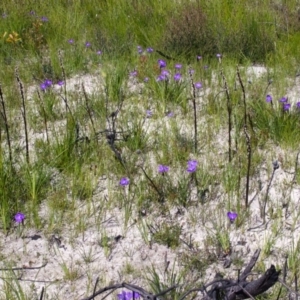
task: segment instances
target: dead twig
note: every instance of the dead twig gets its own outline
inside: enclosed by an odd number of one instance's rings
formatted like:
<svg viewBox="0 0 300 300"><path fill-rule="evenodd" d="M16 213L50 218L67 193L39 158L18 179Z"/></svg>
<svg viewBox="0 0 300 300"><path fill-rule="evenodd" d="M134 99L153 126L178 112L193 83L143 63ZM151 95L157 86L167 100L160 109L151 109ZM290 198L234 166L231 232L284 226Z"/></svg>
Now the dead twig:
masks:
<svg viewBox="0 0 300 300"><path fill-rule="evenodd" d="M31 270L40 269L46 266L48 262L46 262L40 266L36 267L27 267L27 266L12 268L0 268L0 271L9 271L24 270Z"/></svg>
<svg viewBox="0 0 300 300"><path fill-rule="evenodd" d="M250 282L246 280L257 261L260 253L260 249L256 250L247 266L238 278L237 280L225 279L219 274L216 275L215 280L203 286L186 291L178 300L182 300L192 293L201 292L204 294L202 300L235 300L252 299L268 290L271 287L278 281L281 281L278 278L280 271L275 269L274 264L263 274L257 279ZM175 285L155 295L152 294L140 287L132 284L125 283L115 284L101 289L97 291L94 290L93 295L81 300L92 300L97 296L103 293L107 292L110 294L115 290L121 288L125 288L139 295L142 299L153 300L158 300L160 296L164 295L178 287L178 285ZM108 296L108 294L101 298L104 299ZM291 291L297 295L297 292Z"/></svg>

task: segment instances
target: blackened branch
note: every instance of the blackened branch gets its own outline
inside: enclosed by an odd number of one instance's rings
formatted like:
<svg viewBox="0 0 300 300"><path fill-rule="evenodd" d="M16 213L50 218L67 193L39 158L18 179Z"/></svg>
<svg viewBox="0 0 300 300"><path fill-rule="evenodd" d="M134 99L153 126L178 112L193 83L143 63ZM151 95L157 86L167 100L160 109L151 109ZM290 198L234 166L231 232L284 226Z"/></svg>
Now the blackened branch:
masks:
<svg viewBox="0 0 300 300"><path fill-rule="evenodd" d="M256 250L247 266L240 276L235 280L229 279L225 279L218 273L213 281L203 286L190 289L179 297L180 300L186 299L188 295L199 292L203 293L202 300L232 300L255 299L255 297L263 293L273 286L276 282L280 282L290 290L290 288L286 286L285 282L281 282L279 278L280 270L276 270L275 266L273 265L262 275L258 279L251 281L246 280L257 261L260 253L260 249ZM159 297L167 294L179 286L175 285L155 295L136 285L126 283L116 284L106 287L94 292L93 295L81 300L92 300L97 296L106 292L106 296L102 296L101 300L105 298L116 289L125 288L139 295L138 298L149 300L156 300L161 299ZM296 294L298 292L290 291Z"/></svg>
<svg viewBox="0 0 300 300"><path fill-rule="evenodd" d="M226 92L227 105L228 121L228 149L229 155L228 153L229 162L231 162L232 158L232 151L231 140L232 122L232 108L230 96L227 82L223 72L223 70L221 70L221 75L223 79L225 92Z"/></svg>

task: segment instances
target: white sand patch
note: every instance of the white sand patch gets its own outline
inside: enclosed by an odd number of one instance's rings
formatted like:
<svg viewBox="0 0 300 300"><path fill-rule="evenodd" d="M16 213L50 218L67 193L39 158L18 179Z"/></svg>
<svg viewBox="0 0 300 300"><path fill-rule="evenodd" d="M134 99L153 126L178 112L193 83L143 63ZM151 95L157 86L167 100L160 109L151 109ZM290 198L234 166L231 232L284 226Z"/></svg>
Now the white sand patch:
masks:
<svg viewBox="0 0 300 300"><path fill-rule="evenodd" d="M46 287L47 299L81 299L85 296L91 295L97 278L100 277L98 288L114 283L126 281L145 286L144 277L152 266L156 269L163 281L170 274L173 264L175 272L182 270L179 262L184 252L190 255L196 250L205 258L207 240L210 234L216 234L217 230L229 234L232 250L232 256L243 259L246 264L250 255L258 248L266 249L266 243L274 238L271 250L277 254L266 259L266 263L283 264L285 254L290 250L292 241L296 244L300 237L297 230L300 225L297 214L299 207L300 185L290 185L294 178L293 167L285 168L284 163L280 163L280 167L275 173L270 188L266 208L269 215L274 214L273 218L266 217L266 223L259 227L264 222L260 214L272 173L272 162L277 159L283 150L278 147L265 154L265 161L251 181L252 190L249 199L255 198L250 207L250 216L245 219L241 228L229 223L226 217L227 208L224 204L230 197L219 183L212 183L208 191L217 196L209 202L191 208L179 213L177 207L170 207L165 216L157 215L156 211L147 211L146 215L141 217L134 206L126 228L124 208L113 207L101 218L100 227L95 224L95 214L88 213L90 204L76 202L74 213L78 220L84 221L85 229L81 232L76 228L76 224L65 219L61 232L50 232L45 223L45 230L38 231L25 226L20 237L17 228L7 236L1 234L1 252L3 256L1 267L35 267L48 263L39 270L22 269L22 279L35 279L33 283L21 281L21 286L33 295L39 295L42 287ZM196 159L205 166L221 170L226 166L227 146L228 146L226 129L220 131L212 138L213 151L208 152L203 141L198 142L203 145L203 150ZM191 237L193 244L192 251L183 243L175 250L151 241L151 236L147 223L157 227L165 224L181 226L181 237L185 242ZM144 121L143 128L148 134L159 134L164 130L170 130L174 121L178 126L180 134L189 139L193 136L193 124L191 120L186 121L176 112L175 117L156 120L155 116ZM82 92L82 82L88 94L96 94L101 92L103 83L99 76L83 75L68 79L66 83L67 93ZM107 179L96 178L97 185L92 202L97 204L104 203L111 194L110 186L118 183L112 183ZM267 69L262 66L252 66L245 71L250 81L267 75ZM222 271L235 276L237 271L225 269L220 261L211 265L206 272L207 278L212 279L216 271ZM33 152L35 140L46 140L45 132L37 132L29 130L30 148ZM294 87L286 93L292 101L296 101L300 90L300 85L297 81ZM41 206L40 216L43 223L47 218L49 211L46 199ZM158 162L149 154L146 163L156 170ZM140 92L144 85L135 86L133 81L129 86L130 93ZM285 216L286 197L290 199L290 205L295 211ZM291 164L297 155L293 153L286 153L286 160ZM182 174L183 170L178 168L174 173L174 181ZM236 209L238 200L232 196L231 203L232 209ZM35 93L36 87L28 88L29 99ZM61 87L55 86L54 91L58 93L64 92ZM21 134L19 144L24 148L24 136ZM211 251L217 257L219 252L211 245ZM59 128L64 125L64 121L58 121L55 127ZM206 95L205 91L197 101L201 102ZM50 130L49 134L51 139L56 131ZM6 271L2 271L2 277L7 276ZM106 299L116 299L116 294ZM165 272L167 261L171 263ZM205 119L198 122L204 125ZM246 209L241 206L241 213ZM275 231L276 225L280 230ZM290 191L286 196L287 189Z"/></svg>

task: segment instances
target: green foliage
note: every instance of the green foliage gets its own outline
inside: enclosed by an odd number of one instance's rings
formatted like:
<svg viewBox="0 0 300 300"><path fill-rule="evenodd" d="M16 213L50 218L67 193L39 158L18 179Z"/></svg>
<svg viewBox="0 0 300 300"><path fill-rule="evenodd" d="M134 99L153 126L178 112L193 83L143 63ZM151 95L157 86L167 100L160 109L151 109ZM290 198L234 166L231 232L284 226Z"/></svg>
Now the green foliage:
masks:
<svg viewBox="0 0 300 300"><path fill-rule="evenodd" d="M225 229L226 210L233 209L239 214L230 229L244 231L246 222L252 219L251 210L243 207L248 150L244 132L244 110L243 95L235 71L236 64L241 63L242 77L246 88L247 122L252 153L250 171L250 193L258 197L264 187L257 187L262 164L276 153L268 148L268 143L288 149L297 147L300 136L300 111L294 104L289 111L283 111L278 94L290 88L289 78L299 73L300 54L298 50L300 40L297 1L284 1L280 2L240 0L192 1L143 0L79 1L13 1L3 0L0 4L0 15L5 14L0 23L0 82L3 88L0 111L0 227L4 232L21 227L21 237L29 225L47 232L68 230L83 234L94 225L102 234L98 244L106 257L111 258L121 236L107 236L104 228L120 218L124 221L124 237L137 223L146 246L152 247L153 242L167 246L169 251L180 250L182 270L168 269L167 261L162 279L155 268L149 269L148 279L151 288L156 294L176 283L180 286L161 299L177 299L182 295L183 281L190 279L186 274L197 274L198 281L208 266L216 262L219 255L229 255L233 247L230 240L229 228ZM14 71L17 65L24 84L29 140L30 161L26 162L21 104ZM204 85L196 94L196 116L198 123L199 151L194 151L192 87L189 69L195 70L193 80ZM4 282L1 297L9 299L28 299L17 280L13 278ZM209 233L204 241L204 248L182 243L184 230L199 231L199 223ZM267 74L250 82L245 70L253 62L260 62L269 66ZM88 91L92 83L87 79L84 83L73 84L72 74L97 74L97 90L84 92L83 85ZM65 281L75 281L81 276L79 266L62 263L61 267ZM289 267L293 276L298 275L299 244L289 251ZM228 102L232 108L232 161L228 163ZM66 90L57 86L42 92L39 86L46 78L56 83L62 79L67 81ZM167 60L168 80L157 81L157 77L161 71L157 63L158 58ZM268 216L271 222L284 216L280 202L275 213L267 206ZM270 256L278 233L267 240L263 248L265 256ZM196 173L188 174L185 169L186 161L197 158L198 164ZM17 211L26 214L25 224L17 225L11 220ZM137 267L128 262L124 267L123 273L135 275ZM162 174L157 173L157 165L162 163L171 167L168 173ZM130 177L130 185L119 189L119 179L124 176ZM228 81L230 100L226 98L221 69ZM267 90L274 95L273 105L264 101ZM10 134L12 160L8 159L8 130ZM295 176L290 186L299 180L299 171L295 169ZM173 77L177 71L181 73L182 79L176 82ZM85 264L92 262L90 251L85 257ZM183 63L181 71L175 69L175 63ZM148 108L153 112L152 117L146 118ZM241 257L236 256L236 264L242 265ZM146 47L154 47L154 53L147 52ZM216 59L216 53L222 53L222 59ZM142 53L137 52L137 45L142 47ZM3 102L6 106L7 121L5 117ZM152 227L158 218L158 228ZM216 226L209 230L208 223ZM172 110L174 116L165 115ZM204 56L196 61L197 54ZM298 214L293 221L296 227Z"/></svg>
<svg viewBox="0 0 300 300"><path fill-rule="evenodd" d="M158 294L165 290L171 286L178 286L178 288L174 289L167 294L160 297L165 300L166 300L170 297L175 300L181 298L179 297L183 295L182 289L182 285L184 278L184 273L176 272L175 269L175 265L173 265L173 267L171 271L167 273L165 273L164 280L161 280L160 276L153 266L147 270L147 274L148 274L146 278L151 288L151 290L153 290L155 294Z"/></svg>
<svg viewBox="0 0 300 300"><path fill-rule="evenodd" d="M236 58L241 61L247 58L253 61L263 61L267 58L269 54L275 52L275 44L279 36L283 38L287 35L291 36L296 35L300 24L295 8L295 4L290 5L273 3L271 4L267 1L261 1L258 3L251 1L234 1L222 0L210 2L199 0L179 5L173 14L168 16L164 39L164 48L169 52L173 52L179 55L185 55L195 57L195 53L207 56L208 55L213 56L217 53L225 53ZM296 50L292 52L296 55Z"/></svg>
<svg viewBox="0 0 300 300"><path fill-rule="evenodd" d="M271 103L267 103L263 100L258 100L250 104L253 110L254 114L253 120L255 128L258 129L257 135L258 135L260 142L271 138L275 143L285 144L289 145L296 146L296 142L300 137L300 125L299 112L297 108L291 107L290 111L284 111L280 102L279 104L276 98L273 105Z"/></svg>
<svg viewBox="0 0 300 300"><path fill-rule="evenodd" d="M19 300L29 300L30 298L30 296L28 297L22 287L14 271L6 272L7 275L8 273L11 277L11 280L9 280L5 279L1 293L6 299Z"/></svg>
<svg viewBox="0 0 300 300"><path fill-rule="evenodd" d="M188 92L188 84L185 82L175 82L172 77L170 80L161 81L163 82L157 81L154 77L152 84L147 85L151 89L153 97L157 100L157 105L158 111L162 111L164 113L168 112L168 107L171 107L175 105L179 105L183 108L186 113L187 109L187 104L188 100L186 96Z"/></svg>
<svg viewBox="0 0 300 300"><path fill-rule="evenodd" d="M182 3L176 10L174 14L170 14L167 20L167 22L164 39L164 48L170 52L174 52L178 55L186 55L195 57L195 53L203 55L212 55L218 52L216 41L213 32L213 28L211 28L206 13L201 4L198 2L194 2Z"/></svg>
<svg viewBox="0 0 300 300"><path fill-rule="evenodd" d="M174 248L178 247L180 243L180 239L179 239L181 232L181 228L178 224L173 225L163 224L153 235L153 240L158 243L166 245L167 247Z"/></svg>
<svg viewBox="0 0 300 300"><path fill-rule="evenodd" d="M129 150L133 152L138 151L143 151L147 150L149 136L145 129L144 130L145 118L146 114L144 112L144 116L142 116L142 119L136 118L133 119L131 124L126 124L124 130L124 136L125 140L124 143Z"/></svg>
<svg viewBox="0 0 300 300"><path fill-rule="evenodd" d="M274 50L274 42L276 39L273 16L269 10L261 9L261 3L259 9L246 1L233 1L222 0L213 2L199 1L185 3L176 10L175 14L170 15L165 33L165 48L171 50L178 54L183 54L195 57L195 53L213 56L217 53L226 53L234 56L240 59L247 57L254 61L266 59L266 55Z"/></svg>

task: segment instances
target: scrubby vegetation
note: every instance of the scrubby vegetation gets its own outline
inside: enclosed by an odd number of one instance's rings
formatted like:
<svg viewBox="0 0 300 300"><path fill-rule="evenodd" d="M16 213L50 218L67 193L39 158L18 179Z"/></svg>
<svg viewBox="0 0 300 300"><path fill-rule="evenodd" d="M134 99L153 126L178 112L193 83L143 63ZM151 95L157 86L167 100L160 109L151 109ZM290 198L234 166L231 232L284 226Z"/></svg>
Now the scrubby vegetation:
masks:
<svg viewBox="0 0 300 300"><path fill-rule="evenodd" d="M160 299L200 298L200 289L212 273L223 272L236 277L236 269L242 269L253 251L260 247L263 252L255 268L256 273L266 272L270 262L280 268L287 264L284 282L297 291L299 253L299 160L300 118L299 76L300 8L298 1L236 0L196 1L138 0L116 1L4 1L0 2L0 142L0 214L2 271L0 299L82 299L98 288L117 282L129 281L157 294L176 284L170 294L162 295ZM291 291L276 284L264 297L268 299L288 299ZM41 266L34 278L30 272L36 266ZM57 264L51 271L46 270L54 259ZM194 294L186 292L197 287ZM126 298L126 291L118 297ZM112 299L119 293L114 291Z"/></svg>

